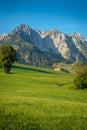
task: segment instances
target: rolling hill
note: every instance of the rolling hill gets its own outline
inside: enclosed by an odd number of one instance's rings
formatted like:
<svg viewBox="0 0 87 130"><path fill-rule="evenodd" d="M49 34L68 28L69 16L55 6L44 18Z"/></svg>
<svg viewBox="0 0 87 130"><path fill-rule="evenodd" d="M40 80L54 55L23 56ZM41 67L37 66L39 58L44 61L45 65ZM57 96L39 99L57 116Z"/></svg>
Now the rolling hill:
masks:
<svg viewBox="0 0 87 130"><path fill-rule="evenodd" d="M0 67L0 130L6 129L9 130L9 129L14 130L52 130L50 129L57 130L86 130L87 126L87 90L81 90L69 89L75 86L74 85L73 81L74 77L71 73L57 72L49 69L45 69L36 67L32 67L24 65L15 64L12 69L12 73L10 74L4 74L3 70Z"/></svg>

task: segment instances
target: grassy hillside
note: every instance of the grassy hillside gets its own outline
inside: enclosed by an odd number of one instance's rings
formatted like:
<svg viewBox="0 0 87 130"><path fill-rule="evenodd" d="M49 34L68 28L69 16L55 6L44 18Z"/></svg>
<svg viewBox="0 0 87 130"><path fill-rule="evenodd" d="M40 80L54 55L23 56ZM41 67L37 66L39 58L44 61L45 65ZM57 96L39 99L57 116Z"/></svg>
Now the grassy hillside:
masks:
<svg viewBox="0 0 87 130"><path fill-rule="evenodd" d="M23 65L14 65L12 70L12 74L4 74L4 73L0 67L0 130L86 130L87 128L87 90L81 90L69 89L69 88L74 86L73 81L74 77L72 74L68 73L58 72L46 69L43 69L34 67L30 67Z"/></svg>
<svg viewBox="0 0 87 130"><path fill-rule="evenodd" d="M55 64L53 65L53 69L59 71L64 71L72 73L72 64L69 64L61 62L57 64Z"/></svg>

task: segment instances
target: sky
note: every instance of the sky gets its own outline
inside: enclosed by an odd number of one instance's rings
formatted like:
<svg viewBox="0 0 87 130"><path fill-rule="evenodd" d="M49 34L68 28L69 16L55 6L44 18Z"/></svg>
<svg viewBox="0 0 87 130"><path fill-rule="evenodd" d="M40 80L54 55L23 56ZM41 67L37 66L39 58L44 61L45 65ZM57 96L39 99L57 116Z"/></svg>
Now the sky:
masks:
<svg viewBox="0 0 87 130"><path fill-rule="evenodd" d="M52 29L56 29L67 34L73 33L74 32L78 32L82 34L86 39L87 37L87 0L0 0L0 34L4 33L8 33L11 31L17 26L21 24L27 24L33 29L38 29L42 31L45 30Z"/></svg>

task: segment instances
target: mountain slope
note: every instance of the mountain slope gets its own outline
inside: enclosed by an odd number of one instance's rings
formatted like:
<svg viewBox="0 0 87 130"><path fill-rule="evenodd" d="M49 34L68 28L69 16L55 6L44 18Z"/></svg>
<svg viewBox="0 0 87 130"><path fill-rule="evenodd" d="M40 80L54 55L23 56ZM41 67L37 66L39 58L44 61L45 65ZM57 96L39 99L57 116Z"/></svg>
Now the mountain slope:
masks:
<svg viewBox="0 0 87 130"><path fill-rule="evenodd" d="M32 43L31 44L31 40L29 38L28 40L29 34L27 31L29 30L25 29L24 31L24 27L23 30L18 27L17 28L7 35L7 37L1 41L1 44L5 43L6 44L11 44L9 45L13 46L17 53L18 57L18 63L26 64L30 65L37 66L45 67L50 66L54 63L55 63L59 62L59 58L57 58L57 56L52 55L48 53L45 53L41 51ZM25 31L26 30L26 33Z"/></svg>
<svg viewBox="0 0 87 130"><path fill-rule="evenodd" d="M4 39L7 35L5 32L4 34L0 34L0 41Z"/></svg>
<svg viewBox="0 0 87 130"><path fill-rule="evenodd" d="M52 65L52 63L60 61L69 62L73 62L77 60L85 62L87 62L87 41L86 39L82 37L82 35L78 33L74 33L67 35L55 29L43 31L42 32L38 30L34 30L29 27L29 25L22 24L17 27L5 37L0 40L0 42L1 44L6 43L8 43L14 47L17 51L17 52L19 59L18 63L23 63L32 65L43 66L47 66Z"/></svg>

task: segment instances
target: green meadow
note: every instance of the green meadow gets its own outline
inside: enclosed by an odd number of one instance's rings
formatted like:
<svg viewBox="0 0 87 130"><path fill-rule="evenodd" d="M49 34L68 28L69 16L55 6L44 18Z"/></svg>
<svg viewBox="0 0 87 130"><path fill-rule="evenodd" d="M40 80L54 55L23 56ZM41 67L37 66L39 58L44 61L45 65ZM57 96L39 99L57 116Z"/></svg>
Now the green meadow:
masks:
<svg viewBox="0 0 87 130"><path fill-rule="evenodd" d="M36 67L32 67L24 65L20 65L16 64L18 65L14 65L12 69L11 74L5 74L1 68L0 69L0 130L87 130L87 89L82 90L78 90L74 89L74 85L73 81L74 79L74 75L69 73L59 72L54 71L49 69L45 69Z"/></svg>

